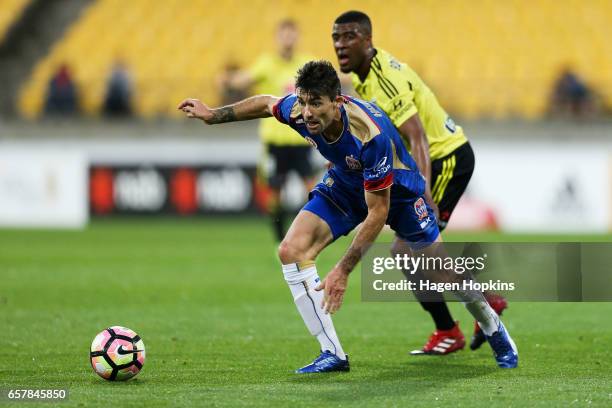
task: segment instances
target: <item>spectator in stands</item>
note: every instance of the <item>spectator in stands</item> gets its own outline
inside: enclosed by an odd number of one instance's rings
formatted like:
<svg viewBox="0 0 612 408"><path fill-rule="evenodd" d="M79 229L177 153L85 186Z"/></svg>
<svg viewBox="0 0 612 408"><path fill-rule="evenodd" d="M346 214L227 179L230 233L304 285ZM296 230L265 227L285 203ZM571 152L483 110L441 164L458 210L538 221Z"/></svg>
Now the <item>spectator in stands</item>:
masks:
<svg viewBox="0 0 612 408"><path fill-rule="evenodd" d="M111 117L126 117L131 116L133 111L131 106L132 86L131 76L127 67L121 60L116 60L113 66L110 76L108 80L103 109L104 115Z"/></svg>
<svg viewBox="0 0 612 408"><path fill-rule="evenodd" d="M234 62L228 62L225 66L223 71L218 80L219 92L221 100L221 104L225 105L234 103L244 99L250 95L244 87L235 87L229 79L232 78L240 72L240 68L238 64Z"/></svg>
<svg viewBox="0 0 612 408"><path fill-rule="evenodd" d="M550 113L555 116L576 117L583 117L594 113L594 93L586 84L570 67L565 67L554 84L553 92L551 98Z"/></svg>
<svg viewBox="0 0 612 408"><path fill-rule="evenodd" d="M52 116L69 116L78 113L78 94L69 67L64 62L50 80L46 97L45 108L45 114Z"/></svg>
<svg viewBox="0 0 612 408"><path fill-rule="evenodd" d="M312 148L308 142L298 136L284 125L271 117L260 121L259 134L264 146L264 153L259 163L258 170L261 180L266 180L269 188L269 198L267 205L276 239L280 242L286 233L286 228L291 212L281 198L281 193L291 172L296 173L301 178L306 191L310 191L315 183L317 170L311 159ZM297 45L299 38L299 30L296 22L290 19L284 19L278 22L276 33L276 52L261 54L249 69L237 70L229 75L225 73L218 81L228 89L240 90L245 93L283 95L293 93L295 89L294 83L297 70L313 58L297 52Z"/></svg>

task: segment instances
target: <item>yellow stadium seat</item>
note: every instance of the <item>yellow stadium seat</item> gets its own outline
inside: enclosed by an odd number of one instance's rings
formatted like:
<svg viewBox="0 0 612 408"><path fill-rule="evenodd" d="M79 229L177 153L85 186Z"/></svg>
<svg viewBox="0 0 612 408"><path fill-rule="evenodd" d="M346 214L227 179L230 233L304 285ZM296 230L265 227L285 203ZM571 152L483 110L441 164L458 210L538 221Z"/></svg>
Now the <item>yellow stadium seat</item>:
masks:
<svg viewBox="0 0 612 408"><path fill-rule="evenodd" d="M218 103L215 79L229 60L248 67L260 53L275 51L274 36L276 22L286 17L295 18L301 29L300 49L316 57L334 60L330 32L334 17L349 9L362 9L372 17L374 28L374 44L387 50L416 69L450 113L470 118L488 117L501 118L520 116L527 119L537 118L545 113L552 85L561 67L569 64L602 94L609 104L612 99L611 73L612 37L612 2L605 0L566 0L561 7L555 0L456 0L386 1L383 6L375 0L350 1L308 0L300 3L290 0L163 1L149 0L98 0L87 9L46 57L39 62L20 94L19 109L25 117L34 118L40 115L48 81L59 62L67 61L73 68L82 99L83 111L94 116L101 108L108 71L116 58L125 60L134 75L136 113L147 118L162 116L180 117L174 108L179 100L188 96L198 97L212 104Z"/></svg>
<svg viewBox="0 0 612 408"><path fill-rule="evenodd" d="M10 28L17 20L21 15L26 6L30 3L30 0L2 0L0 7L0 43L4 40L7 33Z"/></svg>

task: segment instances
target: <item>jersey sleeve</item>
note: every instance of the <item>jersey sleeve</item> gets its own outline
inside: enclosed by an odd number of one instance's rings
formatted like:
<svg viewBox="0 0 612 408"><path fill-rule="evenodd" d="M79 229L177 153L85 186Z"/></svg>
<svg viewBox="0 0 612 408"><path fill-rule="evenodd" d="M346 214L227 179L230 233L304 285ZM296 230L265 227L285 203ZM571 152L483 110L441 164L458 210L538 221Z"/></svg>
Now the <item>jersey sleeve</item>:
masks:
<svg viewBox="0 0 612 408"><path fill-rule="evenodd" d="M288 94L279 100L273 107L273 116L280 122L284 124L289 124L290 115L297 99L297 97L293 94Z"/></svg>
<svg viewBox="0 0 612 408"><path fill-rule="evenodd" d="M364 181L364 189L367 191L373 191L382 190L390 187L393 183L393 151L390 139L384 133L378 135L365 145L362 152L362 164L364 169L363 173Z"/></svg>

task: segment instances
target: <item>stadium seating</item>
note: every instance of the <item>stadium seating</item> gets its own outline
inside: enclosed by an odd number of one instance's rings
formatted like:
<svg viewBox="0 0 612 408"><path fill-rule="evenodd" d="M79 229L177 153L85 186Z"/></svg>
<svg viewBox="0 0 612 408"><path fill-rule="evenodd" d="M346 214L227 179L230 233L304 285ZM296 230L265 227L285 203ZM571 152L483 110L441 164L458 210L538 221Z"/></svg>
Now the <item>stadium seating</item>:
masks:
<svg viewBox="0 0 612 408"><path fill-rule="evenodd" d="M97 0L69 29L63 38L35 68L31 78L21 90L19 108L24 116L34 118L41 112L47 82L56 66L65 60L73 67L80 90L83 110L91 114L98 112L103 98L106 77L115 58L124 59L133 71L137 113L143 117L174 116L177 102L187 96L196 96L213 104L218 102L214 79L229 60L247 66L261 52L274 51L274 26L282 17L293 17L301 25L301 50L334 61L330 32L333 19L341 12L356 8L367 12L373 19L375 45L386 49L415 68L428 83L448 110L462 117L537 118L545 112L552 84L563 67L570 66L577 72L612 105L612 27L612 2L607 0L565 0L562 6L555 0L452 0L386 1L383 6L377 0L353 1L232 0L219 1L139 0Z"/></svg>
<svg viewBox="0 0 612 408"><path fill-rule="evenodd" d="M20 16L24 9L31 0L2 0L0 8L0 44L4 39L7 32L11 26L16 20Z"/></svg>

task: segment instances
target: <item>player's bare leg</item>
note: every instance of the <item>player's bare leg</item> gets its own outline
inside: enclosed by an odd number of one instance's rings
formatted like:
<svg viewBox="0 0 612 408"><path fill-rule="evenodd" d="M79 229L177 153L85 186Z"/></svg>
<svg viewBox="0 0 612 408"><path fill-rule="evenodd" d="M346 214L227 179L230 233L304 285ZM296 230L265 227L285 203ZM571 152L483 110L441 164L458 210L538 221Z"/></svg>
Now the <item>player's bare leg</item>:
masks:
<svg viewBox="0 0 612 408"><path fill-rule="evenodd" d="M308 211L302 210L296 217L279 247L278 255L282 263L283 273L294 299L295 304L309 331L320 343L321 355L310 364L296 371L300 373L308 373L349 370L348 359L342 348L329 314L324 313L322 306L323 300L323 292L314 290L320 281L315 264L315 259L322 250L333 241L332 233L327 223L318 216Z"/></svg>
<svg viewBox="0 0 612 408"><path fill-rule="evenodd" d="M518 364L518 354L514 343L507 332L497 313L493 310L480 291L474 290L462 289L453 292L462 302L466 308L475 319L492 347L498 366L502 368L515 368ZM445 269L433 272L433 278L440 282L444 282L459 283L462 288L461 283L472 278L463 274L457 274L453 269ZM436 257L445 258L447 254L442 243L442 239L439 235L435 243L417 252L422 253L427 257Z"/></svg>

